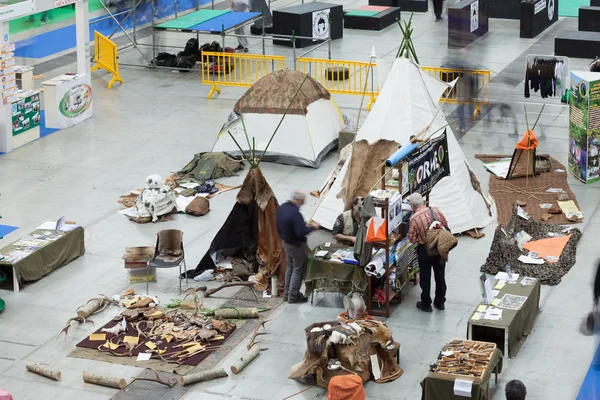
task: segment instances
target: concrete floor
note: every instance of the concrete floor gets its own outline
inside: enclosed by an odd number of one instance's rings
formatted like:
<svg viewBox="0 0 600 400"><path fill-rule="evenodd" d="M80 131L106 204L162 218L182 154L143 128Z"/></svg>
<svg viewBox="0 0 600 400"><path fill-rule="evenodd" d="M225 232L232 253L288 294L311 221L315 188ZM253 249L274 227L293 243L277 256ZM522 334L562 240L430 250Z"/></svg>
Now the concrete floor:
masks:
<svg viewBox="0 0 600 400"><path fill-rule="evenodd" d="M124 85L107 90L108 77L94 72L95 117L84 123L56 133L0 157L0 208L2 223L21 227L0 243L11 243L43 222L64 216L86 227L86 255L16 293L0 289L0 295L8 304L0 319L0 388L10 391L15 399L108 399L117 391L84 384L81 379L82 370L130 377L141 373L141 369L65 357L77 343L95 328L89 325L73 327L67 341L55 337L76 308L99 293L111 295L130 287L121 259L124 247L152 244L158 230L172 228L183 229L188 265L196 265L235 202L235 192L224 193L211 202L211 212L201 219L178 214L174 221L138 226L117 213L117 197L143 185L146 176L156 173L165 176L185 165L198 152L210 150L219 130L243 90L226 87L217 99L207 100L208 86L202 86L199 75L123 68ZM598 185L587 187L570 177L569 181L585 216L577 263L558 287L542 287L541 313L532 332L516 359L506 361L498 386L492 385L492 399L503 399L503 386L511 379L522 379L528 388L528 399L574 400L594 352L594 339L580 335L578 325L591 304L591 281L598 252L593 239L600 231L600 218L597 211ZM399 380L385 384L367 383L365 390L369 399L419 399L420 383L444 342L466 335L466 322L480 298L477 272L487 256L495 226L484 228L485 238L478 240L461 237L447 267L448 295L445 312L422 313L414 307L420 292L416 288L407 293L406 302L394 308L388 323L402 346L401 365L405 372ZM304 326L335 317L341 312L341 297L320 294L315 305L283 305L276 310L264 341L269 349L239 375L194 386L185 399L282 399L306 387L286 378L290 367L301 360L305 349ZM518 115L518 132L524 132L523 103L531 115L537 115L543 102L547 104L540 126L544 135L538 148L565 163L568 145L568 111L557 99L522 98L522 80L513 84L493 84L492 100L508 102ZM530 51L537 41L518 39L518 21L490 20L490 32L458 55L491 71L494 79L519 56ZM332 43L332 58L367 61L373 45L386 64L391 64L400 40L399 28L393 26L382 32L344 31L345 38ZM515 140L507 136L515 127L494 122L477 122L459 140L484 188L489 178L474 153L512 153ZM316 170L265 163L261 167L281 202L293 189L316 190L337 162L334 153ZM434 23L432 14L414 14L414 43L422 65L439 67L451 54L446 47L446 23ZM175 271L159 271L159 283L151 285L151 291L165 301L178 296ZM63 381L54 382L25 371L25 360L53 364L63 371ZM343 111L356 118L361 98L337 95L336 100ZM161 34L158 41L183 46L189 35ZM325 391L315 388L295 397L299 399L326 398ZM135 48L121 53L121 62L142 62ZM282 54L292 61L291 50L267 44L267 54ZM308 219L316 206L317 199L310 197L302 211ZM225 368L244 351L241 345L222 361ZM71 64L43 72L49 77L76 68ZM114 309L95 317L96 327L113 317ZM586 68L588 60L572 60L572 69ZM365 0L344 3L347 10L365 4ZM261 52L260 40L251 41L251 52ZM274 9L298 3L284 0L274 3ZM327 57L326 48L309 54L315 57ZM573 21L562 20L552 36ZM244 174L222 182L240 183ZM49 60L19 60L30 65ZM219 299L207 304L218 307ZM235 39L228 39L228 45L235 45Z"/></svg>

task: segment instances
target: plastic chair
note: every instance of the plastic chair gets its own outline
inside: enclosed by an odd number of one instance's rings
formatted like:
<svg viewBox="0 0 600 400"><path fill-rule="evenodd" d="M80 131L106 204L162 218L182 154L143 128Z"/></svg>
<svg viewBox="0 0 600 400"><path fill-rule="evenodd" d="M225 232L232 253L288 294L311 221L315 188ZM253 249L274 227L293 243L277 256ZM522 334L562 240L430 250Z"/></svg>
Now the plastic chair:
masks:
<svg viewBox="0 0 600 400"><path fill-rule="evenodd" d="M183 243L183 231L174 229L158 231L154 257L148 261L147 268L147 274L146 278L147 288L146 293L148 293L149 283L149 272L150 268L158 268L156 269L179 267L179 292L182 293L181 282L181 266L183 263L186 279L186 286L187 284L187 268L185 258Z"/></svg>

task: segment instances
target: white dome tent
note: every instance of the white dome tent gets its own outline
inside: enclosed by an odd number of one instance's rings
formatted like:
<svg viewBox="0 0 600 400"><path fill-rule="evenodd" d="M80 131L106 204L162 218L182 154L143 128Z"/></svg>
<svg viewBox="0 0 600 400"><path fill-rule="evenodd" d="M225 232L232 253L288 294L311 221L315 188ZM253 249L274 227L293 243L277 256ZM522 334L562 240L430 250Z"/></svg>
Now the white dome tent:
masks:
<svg viewBox="0 0 600 400"><path fill-rule="evenodd" d="M254 140L254 148L257 154L262 154L268 144L268 149L262 161L318 168L324 156L336 146L339 132L344 126L343 116L327 90L312 78L307 78L269 146L270 139L296 92L307 75L293 70L280 70L271 73L257 81L237 102L227 122L223 127L212 150L214 152L224 152L233 156L240 156L241 152L235 143L237 141L244 151L249 148L246 135ZM234 141L228 132L232 133Z"/></svg>
<svg viewBox="0 0 600 400"><path fill-rule="evenodd" d="M356 141L366 140L370 145L382 139L393 141L399 144L408 143L412 135L417 135L430 124L429 132L435 132L447 125L447 120L439 108L438 99L451 85L438 80L424 72L418 65L405 58L397 58L394 63L383 87L372 110L357 134ZM451 129L446 126L450 163L450 176L443 178L433 189L429 196L430 205L437 207L446 215L451 231L455 234L486 226L495 219L495 209L492 198L473 183L470 167ZM325 228L332 229L335 219L344 209L344 199L338 197L344 187L352 157L352 154L346 161L335 180L324 185L320 203L312 219ZM443 133L443 129L433 136Z"/></svg>

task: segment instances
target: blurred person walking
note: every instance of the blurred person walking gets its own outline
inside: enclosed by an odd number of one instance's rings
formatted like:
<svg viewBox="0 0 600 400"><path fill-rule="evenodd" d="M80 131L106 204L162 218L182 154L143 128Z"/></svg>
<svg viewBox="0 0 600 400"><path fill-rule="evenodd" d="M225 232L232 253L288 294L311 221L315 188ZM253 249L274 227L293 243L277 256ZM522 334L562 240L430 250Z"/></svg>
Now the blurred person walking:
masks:
<svg viewBox="0 0 600 400"><path fill-rule="evenodd" d="M435 21L438 22L442 20L443 4L444 0L433 0L434 13L435 17Z"/></svg>
<svg viewBox="0 0 600 400"><path fill-rule="evenodd" d="M238 43L236 50L240 51L247 52L249 47L248 40L245 36L246 35L245 26L240 26L234 30L234 35L243 35L237 37ZM244 12L249 11L250 7L250 0L231 0L231 7L232 11L237 12Z"/></svg>

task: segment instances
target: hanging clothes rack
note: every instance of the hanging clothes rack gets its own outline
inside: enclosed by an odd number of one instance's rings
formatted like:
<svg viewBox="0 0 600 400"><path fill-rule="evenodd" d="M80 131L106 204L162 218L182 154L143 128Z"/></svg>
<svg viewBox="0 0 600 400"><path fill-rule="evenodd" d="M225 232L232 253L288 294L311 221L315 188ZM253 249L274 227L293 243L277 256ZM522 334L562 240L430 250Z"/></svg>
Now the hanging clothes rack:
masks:
<svg viewBox="0 0 600 400"><path fill-rule="evenodd" d="M566 91L570 86L570 59L564 56L540 55L531 54L526 56L525 67L525 81L524 94L525 98L529 98L532 92L540 94L542 98L555 97L560 98L565 95Z"/></svg>

